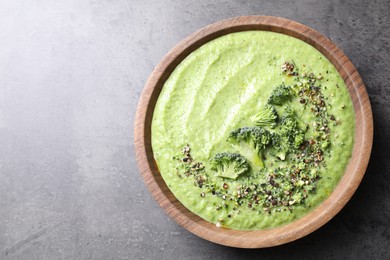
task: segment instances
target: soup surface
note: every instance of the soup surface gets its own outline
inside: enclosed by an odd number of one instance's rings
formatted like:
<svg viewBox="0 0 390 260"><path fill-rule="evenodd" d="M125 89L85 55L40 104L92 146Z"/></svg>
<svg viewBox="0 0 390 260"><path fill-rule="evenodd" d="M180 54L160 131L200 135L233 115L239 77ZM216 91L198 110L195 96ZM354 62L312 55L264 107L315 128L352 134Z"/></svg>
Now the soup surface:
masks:
<svg viewBox="0 0 390 260"><path fill-rule="evenodd" d="M247 31L225 35L205 44L193 52L180 63L165 82L154 111L152 125L152 145L154 156L160 172L168 187L180 202L191 211L208 221L228 228L246 230L271 228L294 221L311 211L330 195L342 176L352 153L355 123L352 103L346 86L336 69L322 54L310 45L298 39L281 34L263 31Z"/></svg>

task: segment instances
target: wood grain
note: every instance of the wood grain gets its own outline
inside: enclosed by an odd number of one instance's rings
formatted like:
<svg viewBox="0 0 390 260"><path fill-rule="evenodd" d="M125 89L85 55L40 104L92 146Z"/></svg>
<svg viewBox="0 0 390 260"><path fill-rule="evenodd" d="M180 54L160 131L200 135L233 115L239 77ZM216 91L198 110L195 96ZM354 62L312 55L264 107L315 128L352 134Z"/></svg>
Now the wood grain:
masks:
<svg viewBox="0 0 390 260"><path fill-rule="evenodd" d="M187 37L173 48L161 61L156 67L150 76L143 90L136 113L135 130L135 143L136 155L140 171L149 190L161 207L179 224L191 232L212 242L228 246L246 248L259 248L280 245L300 238L312 232L322 226L338 213L349 200L362 180L370 157L373 138L373 122L370 102L364 84L355 67L340 49L331 41L316 31L306 26L293 21L277 17L263 16L244 16L218 22L203 28ZM200 46L213 39L229 33L248 30L262 30L282 33L302 40L313 46L322 53L331 61L345 81L353 102L356 123L355 140L352 157L347 167L346 172L330 197L309 214L287 225L267 230L243 231L220 228L204 220L188 210L176 199L167 187L160 174L154 160L151 144L151 124L153 112L156 102L164 83L175 68L185 57Z"/></svg>

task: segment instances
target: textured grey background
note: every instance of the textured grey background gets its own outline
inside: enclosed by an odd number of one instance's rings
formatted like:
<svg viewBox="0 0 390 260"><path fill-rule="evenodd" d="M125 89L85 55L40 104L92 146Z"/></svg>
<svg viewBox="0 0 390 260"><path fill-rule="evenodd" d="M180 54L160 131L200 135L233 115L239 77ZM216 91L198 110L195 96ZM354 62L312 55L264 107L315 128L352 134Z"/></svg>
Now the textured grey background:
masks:
<svg viewBox="0 0 390 260"><path fill-rule="evenodd" d="M390 45L390 1L384 1L278 1L138 1L110 0L97 1L72 0L62 1L39 0L13 1L0 0L0 259L194 259L313 258L390 259L390 150L389 146L390 108L388 104L390 97ZM273 15L293 19L312 27L330 38L343 49L358 69L367 87L372 103L375 122L375 138L372 158L366 175L356 194L340 214L318 231L298 241L271 249L255 250L242 250L215 245L190 234L168 218L148 193L138 171L134 155L133 126L136 106L144 84L149 74L165 53L184 37L201 27L224 18L249 14Z"/></svg>

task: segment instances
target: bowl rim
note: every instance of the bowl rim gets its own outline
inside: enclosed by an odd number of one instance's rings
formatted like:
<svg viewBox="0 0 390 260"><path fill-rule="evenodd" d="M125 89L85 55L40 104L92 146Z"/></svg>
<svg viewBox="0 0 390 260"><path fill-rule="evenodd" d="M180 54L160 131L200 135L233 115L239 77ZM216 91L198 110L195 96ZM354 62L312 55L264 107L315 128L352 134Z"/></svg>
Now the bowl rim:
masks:
<svg viewBox="0 0 390 260"><path fill-rule="evenodd" d="M320 33L309 27L294 21L278 17L277 16L241 16L219 21L202 28L188 36L169 51L155 68L146 82L137 107L134 129L134 139L137 163L146 185L153 197L172 219L192 233L202 238L221 245L243 248L261 248L279 245L293 241L309 234L324 225L340 211L353 195L360 183L365 173L371 153L373 138L373 118L369 98L362 80L355 67L345 54L331 41ZM327 57L341 75L347 87L352 100L355 114L355 139L352 155L344 174L340 181L330 196L313 210L304 216L290 223L274 228L262 230L234 230L226 228L219 228L190 211L179 202L166 185L159 172L153 156L151 145L151 122L155 105L164 83L179 63L193 51L211 40L230 33L250 30L270 31L280 33L297 38L311 45Z"/></svg>

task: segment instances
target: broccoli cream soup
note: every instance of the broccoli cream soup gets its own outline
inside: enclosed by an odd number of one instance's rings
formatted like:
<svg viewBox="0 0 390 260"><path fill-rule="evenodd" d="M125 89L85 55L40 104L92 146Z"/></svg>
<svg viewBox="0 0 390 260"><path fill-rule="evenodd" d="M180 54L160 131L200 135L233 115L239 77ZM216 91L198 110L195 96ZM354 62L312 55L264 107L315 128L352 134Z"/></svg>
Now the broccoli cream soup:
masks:
<svg viewBox="0 0 390 260"><path fill-rule="evenodd" d="M224 227L243 230L266 229L289 223L303 216L315 208L330 195L344 173L352 152L355 123L351 100L344 82L334 66L317 50L303 41L281 34L262 31L245 31L226 35L205 44L185 58L172 73L164 85L155 108L152 123L152 145L154 156L160 172L168 187L180 202L191 211L208 221Z"/></svg>

